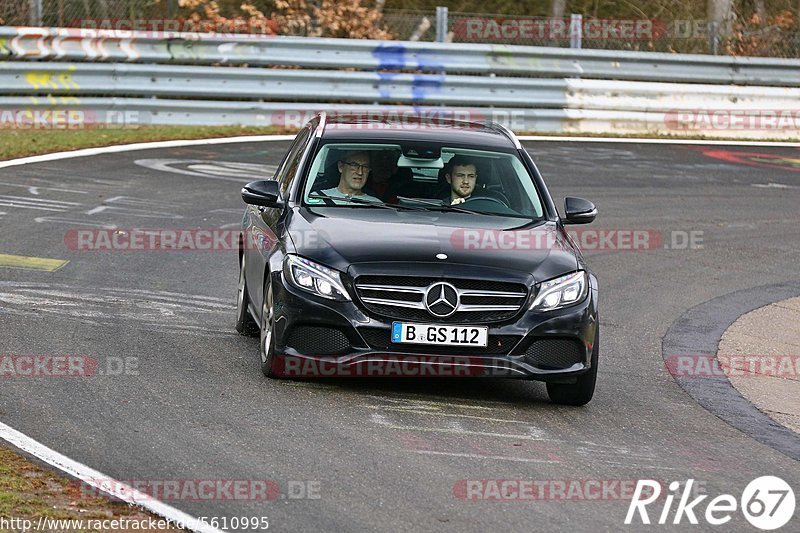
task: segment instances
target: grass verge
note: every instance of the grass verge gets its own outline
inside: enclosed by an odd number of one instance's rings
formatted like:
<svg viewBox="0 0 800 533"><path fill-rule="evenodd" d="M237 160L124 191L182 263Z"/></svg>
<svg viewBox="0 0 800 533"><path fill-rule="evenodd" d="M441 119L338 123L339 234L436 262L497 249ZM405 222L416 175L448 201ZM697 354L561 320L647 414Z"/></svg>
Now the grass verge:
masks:
<svg viewBox="0 0 800 533"><path fill-rule="evenodd" d="M258 135L288 133L287 130L271 127L210 126L206 127L178 126L141 126L134 128L101 128L68 130L62 129L40 130L22 130L0 129L0 160L9 159L46 153L120 144L177 139L197 139L246 135Z"/></svg>
<svg viewBox="0 0 800 533"><path fill-rule="evenodd" d="M28 526L36 527L42 519L42 530L96 531L105 533L116 530L121 531L122 527L114 527L112 520L122 520L135 521L147 526L150 518L158 518L133 506L96 496L89 491L83 490L77 481L69 480L50 470L33 463L5 446L0 446L0 531L19 531L23 529L25 520L29 520ZM70 520L83 522L59 523L57 521ZM180 531L174 528L163 531Z"/></svg>

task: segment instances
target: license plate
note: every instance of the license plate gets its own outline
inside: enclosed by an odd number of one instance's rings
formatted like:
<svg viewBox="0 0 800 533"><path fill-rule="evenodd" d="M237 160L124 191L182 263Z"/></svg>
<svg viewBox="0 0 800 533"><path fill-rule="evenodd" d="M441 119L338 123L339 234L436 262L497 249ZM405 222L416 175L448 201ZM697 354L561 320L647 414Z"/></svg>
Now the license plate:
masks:
<svg viewBox="0 0 800 533"><path fill-rule="evenodd" d="M401 343L452 346L486 347L488 343L488 327L432 324L424 324L393 322L391 338L392 343Z"/></svg>

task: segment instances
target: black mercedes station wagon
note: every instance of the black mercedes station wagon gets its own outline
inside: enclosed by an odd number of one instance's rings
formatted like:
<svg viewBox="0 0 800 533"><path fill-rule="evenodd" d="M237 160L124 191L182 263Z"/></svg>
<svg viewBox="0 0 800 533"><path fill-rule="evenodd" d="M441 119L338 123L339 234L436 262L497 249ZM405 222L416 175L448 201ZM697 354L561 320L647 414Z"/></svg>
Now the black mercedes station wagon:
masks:
<svg viewBox="0 0 800 533"><path fill-rule="evenodd" d="M534 163L512 132L497 123L412 121L320 114L308 123L296 137L272 179L249 183L240 191L246 204L240 239L237 331L260 336L261 369L269 377L340 376L445 376L515 377L545 381L550 399L559 404L584 405L594 396L599 351L598 283L563 225L592 223L597 211L590 201L567 196L561 218Z"/></svg>

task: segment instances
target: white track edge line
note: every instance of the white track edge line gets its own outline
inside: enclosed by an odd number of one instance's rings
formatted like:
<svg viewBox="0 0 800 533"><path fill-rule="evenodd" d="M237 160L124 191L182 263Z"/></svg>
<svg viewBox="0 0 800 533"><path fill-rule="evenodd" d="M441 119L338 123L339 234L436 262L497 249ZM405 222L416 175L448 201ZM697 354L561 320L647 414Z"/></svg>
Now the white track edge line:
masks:
<svg viewBox="0 0 800 533"><path fill-rule="evenodd" d="M92 487L127 503L147 510L172 521L173 526L180 525L193 531L204 533L223 533L222 530L213 527L186 513L164 503L123 483L117 481L91 468L65 456L47 447L33 439L7 425L0 422L0 438L11 444L17 448L62 471Z"/></svg>
<svg viewBox="0 0 800 533"><path fill-rule="evenodd" d="M220 144L293 140L295 135L263 135L261 136L246 136L188 140L178 140L147 142L89 148L51 153L8 160L0 162L0 169L20 165L104 154L162 148L181 147L186 146Z"/></svg>

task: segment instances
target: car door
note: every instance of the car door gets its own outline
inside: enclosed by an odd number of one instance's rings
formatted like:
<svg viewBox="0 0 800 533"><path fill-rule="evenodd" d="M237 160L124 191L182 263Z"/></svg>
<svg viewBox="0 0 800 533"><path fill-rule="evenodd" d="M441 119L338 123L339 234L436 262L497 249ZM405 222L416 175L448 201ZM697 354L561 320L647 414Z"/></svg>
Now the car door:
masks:
<svg viewBox="0 0 800 533"><path fill-rule="evenodd" d="M246 278L250 300L260 311L263 297L264 275L270 257L278 251L285 253L283 241L285 231L283 226L286 216L286 208L270 208L250 205L247 209L245 239L249 240L244 252L247 261ZM312 138L312 129L307 125L295 138L287 153L279 166L273 179L279 182L284 201L288 201L287 191L298 170L303 156Z"/></svg>

